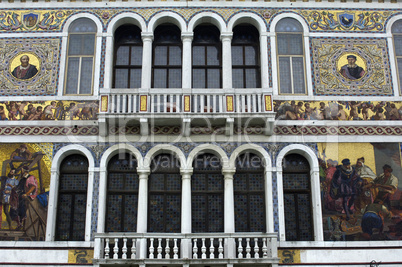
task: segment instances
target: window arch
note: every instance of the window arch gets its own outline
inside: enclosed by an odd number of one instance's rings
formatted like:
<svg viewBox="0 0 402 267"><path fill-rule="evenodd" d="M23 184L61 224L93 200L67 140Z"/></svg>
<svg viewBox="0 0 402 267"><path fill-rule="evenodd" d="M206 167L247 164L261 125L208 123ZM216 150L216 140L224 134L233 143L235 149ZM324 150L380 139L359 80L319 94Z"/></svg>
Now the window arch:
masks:
<svg viewBox="0 0 402 267"><path fill-rule="evenodd" d="M95 50L95 39L97 28L95 24L91 19L81 18L73 22L69 28L67 55L67 67L65 87L65 95L88 95L92 94L93 84L93 74Z"/></svg>
<svg viewBox="0 0 402 267"><path fill-rule="evenodd" d="M60 172L58 194L58 204L56 222L56 233L55 240L60 241L85 241L85 226L87 199L88 177L88 168L89 164L87 158L81 155L70 155L63 160L60 166Z"/></svg>
<svg viewBox="0 0 402 267"><path fill-rule="evenodd" d="M198 25L194 31L194 36L192 44L192 88L222 88L222 54L221 56L222 46L220 40L220 33L217 27L210 25Z"/></svg>
<svg viewBox="0 0 402 267"><path fill-rule="evenodd" d="M152 88L180 88L182 84L182 46L180 29L176 26L171 24L165 24L159 26L155 29L153 47L152 76Z"/></svg>
<svg viewBox="0 0 402 267"><path fill-rule="evenodd" d="M236 172L234 176L234 189L235 221L235 232L265 232L266 230L265 210L264 169L262 159L256 155L251 153L246 153L239 156L236 160Z"/></svg>
<svg viewBox="0 0 402 267"><path fill-rule="evenodd" d="M198 156L193 163L193 171L191 188L192 194L192 233L209 232L224 232L224 179L222 173L222 164L220 158L215 155L206 153Z"/></svg>
<svg viewBox="0 0 402 267"><path fill-rule="evenodd" d="M109 161L108 166L107 193L106 222L106 232L135 232L137 227L138 190L139 184L139 180L137 172L137 161L133 155L128 153L124 154L119 154L115 156Z"/></svg>
<svg viewBox="0 0 402 267"><path fill-rule="evenodd" d="M161 154L152 159L151 172L148 182L148 217L148 232L157 232L180 233L181 229L181 184L180 165L178 160L173 155L165 154Z"/></svg>
<svg viewBox="0 0 402 267"><path fill-rule="evenodd" d="M280 94L306 94L305 69L305 63L303 41L303 29L301 24L296 20L292 18L285 18L280 20L276 26L276 35L277 57L279 72L279 90Z"/></svg>
<svg viewBox="0 0 402 267"><path fill-rule="evenodd" d="M399 84L401 84L402 82L402 20L397 20L392 26L391 30L393 37L394 48L395 52L396 62L397 67Z"/></svg>
<svg viewBox="0 0 402 267"><path fill-rule="evenodd" d="M141 30L137 26L131 25L123 25L118 28L115 33L115 44L114 71L113 88L141 88L142 59L143 45L141 35Z"/></svg>
<svg viewBox="0 0 402 267"><path fill-rule="evenodd" d="M232 66L233 88L261 88L261 80L260 76L261 72L260 68L259 33L257 29L250 25L238 25L233 29L232 50Z"/></svg>
<svg viewBox="0 0 402 267"><path fill-rule="evenodd" d="M298 154L289 154L284 157L282 165L283 167L283 179L284 201L285 222L286 236L286 241L313 241L312 201L311 194L310 171L310 167L306 158Z"/></svg>

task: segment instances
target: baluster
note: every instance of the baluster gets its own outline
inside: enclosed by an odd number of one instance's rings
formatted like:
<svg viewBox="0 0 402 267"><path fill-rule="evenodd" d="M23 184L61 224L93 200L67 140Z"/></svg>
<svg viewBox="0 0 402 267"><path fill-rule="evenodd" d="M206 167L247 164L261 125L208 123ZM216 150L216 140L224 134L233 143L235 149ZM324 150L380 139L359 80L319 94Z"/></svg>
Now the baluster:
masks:
<svg viewBox="0 0 402 267"><path fill-rule="evenodd" d="M105 259L109 259L110 258L109 254L110 250L109 245L109 240L110 242L109 238L106 238L105 241L106 245L105 243L105 250L104 248L105 255Z"/></svg>
<svg viewBox="0 0 402 267"><path fill-rule="evenodd" d="M240 95L237 95L235 96L236 100L236 108L235 112L240 112L241 111L240 108Z"/></svg>
<svg viewBox="0 0 402 267"><path fill-rule="evenodd" d="M211 97L209 94L207 97L207 112L210 113L211 105Z"/></svg>
<svg viewBox="0 0 402 267"><path fill-rule="evenodd" d="M198 110L199 105L198 104L199 100L198 102L198 95L193 95L192 98L194 102L193 105L194 103L192 110L192 112L196 113L200 112Z"/></svg>
<svg viewBox="0 0 402 267"><path fill-rule="evenodd" d="M160 259L162 259L162 246L161 244L162 240L160 237L158 240L157 254L157 258Z"/></svg>
<svg viewBox="0 0 402 267"><path fill-rule="evenodd" d="M205 238L202 238L202 245L201 249L202 255L202 259L206 259L206 249L205 242Z"/></svg>
<svg viewBox="0 0 402 267"><path fill-rule="evenodd" d="M254 251L254 258L259 258L259 249L258 242L258 238L254 238L254 244L255 242Z"/></svg>
<svg viewBox="0 0 402 267"><path fill-rule="evenodd" d="M137 111L137 95L133 95L133 113L136 113Z"/></svg>
<svg viewBox="0 0 402 267"><path fill-rule="evenodd" d="M174 95L172 93L169 97L170 107L171 105L170 112L171 113L176 112L174 111L175 105Z"/></svg>
<svg viewBox="0 0 402 267"><path fill-rule="evenodd" d="M200 101L201 109L201 113L202 113L206 112L205 107L205 97L204 95L200 95Z"/></svg>
<svg viewBox="0 0 402 267"><path fill-rule="evenodd" d="M218 112L223 112L225 110L226 112L226 107L224 110L223 105L223 97L224 97L223 95L219 95L218 97L219 101L219 108Z"/></svg>
<svg viewBox="0 0 402 267"><path fill-rule="evenodd" d="M162 97L163 105L163 111L161 112L165 113L167 112L168 98L167 94L163 94L163 99Z"/></svg>
<svg viewBox="0 0 402 267"><path fill-rule="evenodd" d="M223 239L221 238L219 238L219 244L218 253L219 251L218 257L221 259L223 259L223 249L224 251L223 246L222 242L223 244Z"/></svg>
<svg viewBox="0 0 402 267"><path fill-rule="evenodd" d="M127 100L128 96L129 95L125 94L123 96L123 102L122 113L127 113L128 111L128 105Z"/></svg>
<svg viewBox="0 0 402 267"><path fill-rule="evenodd" d="M246 248L246 258L251 258L251 253L250 255L251 250L250 243L250 238L246 238L246 245L247 243Z"/></svg>
<svg viewBox="0 0 402 267"><path fill-rule="evenodd" d="M114 241L115 243L113 251L114 255L113 254L113 259L118 259L118 254L119 250L118 243L118 238L115 238Z"/></svg>
<svg viewBox="0 0 402 267"><path fill-rule="evenodd" d="M128 97L128 106L127 111L128 113L132 113L132 100L133 96L134 95L130 94L126 97Z"/></svg>
<svg viewBox="0 0 402 267"><path fill-rule="evenodd" d="M194 239L193 242L194 242L193 251L193 259L197 259L198 257L198 250L197 243L197 239Z"/></svg>
<svg viewBox="0 0 402 267"><path fill-rule="evenodd" d="M209 257L210 259L214 259L214 251L215 249L213 244L214 240L214 238L210 238L210 246L209 250L210 254Z"/></svg>
<svg viewBox="0 0 402 267"><path fill-rule="evenodd" d="M136 239L132 239L132 243L131 254L131 259L135 259L136 257Z"/></svg>
<svg viewBox="0 0 402 267"><path fill-rule="evenodd" d="M247 107L246 99L244 95L241 96L241 101L242 105L241 112L243 113L247 110L245 109L249 107Z"/></svg>
<svg viewBox="0 0 402 267"><path fill-rule="evenodd" d="M166 240L165 254L165 258L168 259L170 259L170 246L169 242L170 240L168 237Z"/></svg>
<svg viewBox="0 0 402 267"><path fill-rule="evenodd" d="M242 242L242 238L239 238L238 241L238 258L241 259L243 258L243 249Z"/></svg>
<svg viewBox="0 0 402 267"><path fill-rule="evenodd" d="M117 95L116 111L116 113L121 113L121 95Z"/></svg>
<svg viewBox="0 0 402 267"><path fill-rule="evenodd" d="M149 257L150 259L154 259L154 238L150 238L150 242L149 253Z"/></svg>
<svg viewBox="0 0 402 267"><path fill-rule="evenodd" d="M267 239L265 238L263 238L263 245L262 249L263 253L263 258L268 258L268 252L267 243Z"/></svg>
<svg viewBox="0 0 402 267"><path fill-rule="evenodd" d="M212 95L212 101L213 111L215 114L217 110L216 105L217 107L216 95Z"/></svg>
<svg viewBox="0 0 402 267"><path fill-rule="evenodd" d="M110 107L111 113L116 113L116 109L115 100L116 95L112 94L111 97L111 99L110 103L111 103Z"/></svg>
<svg viewBox="0 0 402 267"><path fill-rule="evenodd" d="M257 97L258 101L257 99L257 107L258 105L257 110L257 112L262 112L265 110L261 107L263 106L262 103L262 98L260 94L258 94Z"/></svg>
<svg viewBox="0 0 402 267"><path fill-rule="evenodd" d="M176 259L178 259L178 251L177 240L175 237L174 242L174 246L173 250L174 254L173 258Z"/></svg>
<svg viewBox="0 0 402 267"><path fill-rule="evenodd" d="M122 259L127 259L127 238L123 238L123 242L122 253Z"/></svg>

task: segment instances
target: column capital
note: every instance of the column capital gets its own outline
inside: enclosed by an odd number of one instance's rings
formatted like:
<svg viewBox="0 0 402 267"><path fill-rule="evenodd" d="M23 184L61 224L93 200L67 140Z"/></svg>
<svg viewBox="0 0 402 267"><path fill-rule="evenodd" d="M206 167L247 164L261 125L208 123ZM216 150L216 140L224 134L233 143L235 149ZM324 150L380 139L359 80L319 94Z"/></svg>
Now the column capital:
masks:
<svg viewBox="0 0 402 267"><path fill-rule="evenodd" d="M192 41L194 35L193 32L182 32L181 35L182 40L185 41Z"/></svg>
<svg viewBox="0 0 402 267"><path fill-rule="evenodd" d="M146 178L147 178L150 173L150 169L148 168L143 168L141 169L137 168L137 172L139 176L139 179Z"/></svg>
<svg viewBox="0 0 402 267"><path fill-rule="evenodd" d="M180 169L180 172L182 176L187 175L191 175L193 174L193 170L192 168L188 168L186 169Z"/></svg>
<svg viewBox="0 0 402 267"><path fill-rule="evenodd" d="M142 32L141 35L143 41L152 41L154 36L153 37L153 33L151 32Z"/></svg>
<svg viewBox="0 0 402 267"><path fill-rule="evenodd" d="M232 178L233 178L233 176L236 172L236 168L224 168L223 170L222 168L222 173L225 177L225 179ZM228 176L230 177L227 177Z"/></svg>
<svg viewBox="0 0 402 267"><path fill-rule="evenodd" d="M231 41L233 36L233 33L231 32L222 32L220 37L222 41Z"/></svg>

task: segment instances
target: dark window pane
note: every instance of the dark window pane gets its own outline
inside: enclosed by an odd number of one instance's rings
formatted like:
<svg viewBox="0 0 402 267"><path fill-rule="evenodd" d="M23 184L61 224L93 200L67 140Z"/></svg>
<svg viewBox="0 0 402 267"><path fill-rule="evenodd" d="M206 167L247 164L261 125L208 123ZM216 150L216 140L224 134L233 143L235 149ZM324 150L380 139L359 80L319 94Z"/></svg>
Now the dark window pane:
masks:
<svg viewBox="0 0 402 267"><path fill-rule="evenodd" d="M294 93L297 94L304 94L305 92L304 72L304 61L302 57L293 57L292 60L293 79Z"/></svg>
<svg viewBox="0 0 402 267"><path fill-rule="evenodd" d="M130 72L130 88L140 88L141 86L141 73L142 73L141 69L131 69Z"/></svg>
<svg viewBox="0 0 402 267"><path fill-rule="evenodd" d="M220 64L219 54L218 51L217 47L213 46L207 46L207 65L210 66L219 66Z"/></svg>
<svg viewBox="0 0 402 267"><path fill-rule="evenodd" d="M402 58L398 58L397 60L399 75L399 80L401 84L402 82Z"/></svg>
<svg viewBox="0 0 402 267"><path fill-rule="evenodd" d="M243 47L241 46L232 46L232 64L235 65L243 65L243 56L244 58L243 51Z"/></svg>
<svg viewBox="0 0 402 267"><path fill-rule="evenodd" d="M165 88L167 87L166 83L167 79L167 70L165 69L155 69L154 72L154 88Z"/></svg>
<svg viewBox="0 0 402 267"><path fill-rule="evenodd" d="M257 88L257 81L259 76L258 75L257 71L254 69L247 69L246 72L246 88Z"/></svg>
<svg viewBox="0 0 402 267"><path fill-rule="evenodd" d="M402 35L394 35L394 39L395 51L396 56L402 56Z"/></svg>
<svg viewBox="0 0 402 267"><path fill-rule="evenodd" d="M192 80L193 78L193 83L192 87L195 88L205 88L205 81L206 77L205 70L203 69L193 69L193 75Z"/></svg>
<svg viewBox="0 0 402 267"><path fill-rule="evenodd" d="M128 54L129 56L129 51L130 47L128 46L121 46L117 49L116 56L116 65L129 65L129 59Z"/></svg>
<svg viewBox="0 0 402 267"><path fill-rule="evenodd" d="M280 57L279 60L279 65L280 85L280 93L285 94L291 94L292 92L290 65L290 58L286 57Z"/></svg>
<svg viewBox="0 0 402 267"><path fill-rule="evenodd" d="M207 70L208 76L208 83L207 87L210 88L220 88L220 73L219 69L209 69Z"/></svg>
<svg viewBox="0 0 402 267"><path fill-rule="evenodd" d="M90 58L84 57L86 58L82 58L81 67L80 87L80 94L91 94L92 92L92 73L93 63L93 59L91 56Z"/></svg>
<svg viewBox="0 0 402 267"><path fill-rule="evenodd" d="M128 88L128 73L129 75L128 69L116 69L115 74L115 88Z"/></svg>
<svg viewBox="0 0 402 267"><path fill-rule="evenodd" d="M243 88L244 86L244 80L243 73L243 69L234 69L232 70L233 80L233 87L236 88Z"/></svg>
<svg viewBox="0 0 402 267"><path fill-rule="evenodd" d="M277 39L278 51L279 55L301 55L303 54L303 50L302 35L300 34L279 34L277 35Z"/></svg>
<svg viewBox="0 0 402 267"><path fill-rule="evenodd" d="M68 53L70 56L73 55L81 55L82 51L82 36L84 35L76 34L70 34L69 39L69 46Z"/></svg>
<svg viewBox="0 0 402 267"><path fill-rule="evenodd" d="M154 51L155 53L154 64L157 65L167 65L167 46L156 46Z"/></svg>
<svg viewBox="0 0 402 267"><path fill-rule="evenodd" d="M67 74L66 89L66 94L77 94L78 79L80 58L74 57L70 57L68 60Z"/></svg>
<svg viewBox="0 0 402 267"><path fill-rule="evenodd" d="M283 18L285 19L281 19L276 26L275 32L303 32L303 30L302 26L296 19L290 18Z"/></svg>
<svg viewBox="0 0 402 267"><path fill-rule="evenodd" d="M171 88L180 88L182 84L181 81L181 69L170 69L169 72L169 83L168 87Z"/></svg>
<svg viewBox="0 0 402 267"><path fill-rule="evenodd" d="M193 49L193 66L196 65L205 65L205 47L203 46L194 46Z"/></svg>
<svg viewBox="0 0 402 267"><path fill-rule="evenodd" d="M170 46L169 49L169 65L175 65L173 66L181 65L181 47L175 46Z"/></svg>
<svg viewBox="0 0 402 267"><path fill-rule="evenodd" d="M131 46L131 64L129 65L142 65L142 46Z"/></svg>
<svg viewBox="0 0 402 267"><path fill-rule="evenodd" d="M257 59L256 51L255 47L251 46L245 46L245 65L256 65L257 63L256 59Z"/></svg>
<svg viewBox="0 0 402 267"><path fill-rule="evenodd" d="M83 48L82 55L94 55L95 36L96 35L90 34L86 34L84 35L83 36Z"/></svg>

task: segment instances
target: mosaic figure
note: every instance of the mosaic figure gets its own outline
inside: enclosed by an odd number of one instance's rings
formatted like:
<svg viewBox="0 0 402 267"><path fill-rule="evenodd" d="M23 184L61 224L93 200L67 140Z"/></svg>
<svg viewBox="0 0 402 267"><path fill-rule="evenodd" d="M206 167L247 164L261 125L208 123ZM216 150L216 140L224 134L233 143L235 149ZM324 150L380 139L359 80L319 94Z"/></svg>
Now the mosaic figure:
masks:
<svg viewBox="0 0 402 267"><path fill-rule="evenodd" d="M18 79L30 79L34 77L38 72L38 71L37 67L31 64L29 64L29 60L30 60L28 55L23 55L20 57L20 61L21 63L19 66L15 67L12 73L13 76Z"/></svg>
<svg viewBox="0 0 402 267"><path fill-rule="evenodd" d="M356 64L357 58L356 56L352 55L348 55L347 58L348 64L343 65L340 70L341 75L348 79L354 80L359 79L363 77L365 73L365 71L363 68Z"/></svg>

